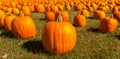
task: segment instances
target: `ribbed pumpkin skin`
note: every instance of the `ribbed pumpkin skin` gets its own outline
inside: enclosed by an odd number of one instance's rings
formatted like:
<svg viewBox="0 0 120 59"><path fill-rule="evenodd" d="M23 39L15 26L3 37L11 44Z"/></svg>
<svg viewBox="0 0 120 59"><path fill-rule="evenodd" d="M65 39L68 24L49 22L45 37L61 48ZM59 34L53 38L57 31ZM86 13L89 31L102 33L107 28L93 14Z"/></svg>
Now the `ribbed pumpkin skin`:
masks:
<svg viewBox="0 0 120 59"><path fill-rule="evenodd" d="M86 25L86 20L85 16L81 15L76 15L73 20L74 25L76 26L85 27Z"/></svg>
<svg viewBox="0 0 120 59"><path fill-rule="evenodd" d="M15 17L12 22L12 33L13 33L15 37L20 38L24 38L22 39L27 38L31 37L36 36L36 26L32 19L28 16L22 16L18 17Z"/></svg>
<svg viewBox="0 0 120 59"><path fill-rule="evenodd" d="M9 15L11 16L6 16L4 20L4 27L9 31L11 31L11 26L12 20L17 16Z"/></svg>
<svg viewBox="0 0 120 59"><path fill-rule="evenodd" d="M45 26L42 31L42 38L41 36L42 40L42 43L44 48L48 51L52 53L62 54L65 53L70 52L72 50L76 43L76 31L74 27L69 23L67 22L60 22L50 21L52 22L48 22Z"/></svg>
<svg viewBox="0 0 120 59"><path fill-rule="evenodd" d="M109 32L113 32L116 28L118 24L118 21L116 19L107 17L103 19L100 24L99 29L101 32L105 33Z"/></svg>

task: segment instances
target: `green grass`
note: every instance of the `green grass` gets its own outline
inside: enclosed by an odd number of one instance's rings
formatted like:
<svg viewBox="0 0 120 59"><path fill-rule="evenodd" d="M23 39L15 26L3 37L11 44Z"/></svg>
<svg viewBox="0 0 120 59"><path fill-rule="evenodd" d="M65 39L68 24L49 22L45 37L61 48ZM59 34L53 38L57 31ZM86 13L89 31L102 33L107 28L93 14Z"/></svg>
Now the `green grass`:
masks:
<svg viewBox="0 0 120 59"><path fill-rule="evenodd" d="M35 23L37 27L37 36L33 38L26 39L24 40L19 38L15 38L11 33L11 32L6 31L2 26L0 29L0 57L4 55L6 52L7 56L8 54L7 59L119 59L120 57L120 29L119 31L120 23L117 28L114 32L110 33L101 33L98 29L99 23L100 25L100 20L91 19L92 13L90 13L91 15L87 20L87 26L85 28L81 27L75 27L77 32L77 39L76 44L74 48L71 52L61 55L56 54L52 54L48 52L45 50L44 49L41 42L41 33L42 29L46 23L46 22L45 18L44 13L32 13L31 16ZM72 20L77 13L78 12L73 11L69 11L70 19L71 24L72 22Z"/></svg>

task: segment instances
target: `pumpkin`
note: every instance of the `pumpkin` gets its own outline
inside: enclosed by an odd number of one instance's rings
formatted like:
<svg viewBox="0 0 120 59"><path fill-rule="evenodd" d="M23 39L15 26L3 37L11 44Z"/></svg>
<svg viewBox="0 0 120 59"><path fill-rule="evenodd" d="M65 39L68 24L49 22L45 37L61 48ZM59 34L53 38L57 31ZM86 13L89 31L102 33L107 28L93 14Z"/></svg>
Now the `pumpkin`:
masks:
<svg viewBox="0 0 120 59"><path fill-rule="evenodd" d="M51 53L62 54L69 52L73 49L76 43L76 31L72 24L68 22L62 22L62 16L58 16L58 19L55 21L48 22L44 27L42 31L42 35L41 36L42 42L44 49L48 50L47 51Z"/></svg>
<svg viewBox="0 0 120 59"><path fill-rule="evenodd" d="M62 15L62 20L65 21L69 21L69 16L68 12L64 11L60 11L56 13L55 18L58 19L56 18L60 15Z"/></svg>
<svg viewBox="0 0 120 59"><path fill-rule="evenodd" d="M12 8L12 13L15 14L19 14L19 9L18 9L15 7Z"/></svg>
<svg viewBox="0 0 120 59"><path fill-rule="evenodd" d="M10 2L11 7L16 7L16 3L14 2Z"/></svg>
<svg viewBox="0 0 120 59"><path fill-rule="evenodd" d="M90 12L94 10L93 9L92 7L88 7L88 11Z"/></svg>
<svg viewBox="0 0 120 59"><path fill-rule="evenodd" d="M81 15L80 13L74 17L73 22L73 23L75 26L84 27L86 26L86 19L84 15Z"/></svg>
<svg viewBox="0 0 120 59"><path fill-rule="evenodd" d="M49 10L49 12L48 10L45 14L45 18L48 20L46 21L49 21L55 20L55 13ZM49 9L50 9L50 8L49 7Z"/></svg>
<svg viewBox="0 0 120 59"><path fill-rule="evenodd" d="M120 21L120 11L118 10L117 10L113 12L113 17L119 21Z"/></svg>
<svg viewBox="0 0 120 59"><path fill-rule="evenodd" d="M58 6L52 5L50 6L52 7L50 7L53 12L55 13L59 11Z"/></svg>
<svg viewBox="0 0 120 59"><path fill-rule="evenodd" d="M9 31L11 31L11 26L12 20L17 16L15 16L11 14L10 14L6 16L5 15L4 23L4 27Z"/></svg>
<svg viewBox="0 0 120 59"><path fill-rule="evenodd" d="M34 6L29 6L30 11L32 12L36 11L35 10Z"/></svg>
<svg viewBox="0 0 120 59"><path fill-rule="evenodd" d="M20 13L20 16L14 18L12 22L12 26L11 29L12 27L12 32L15 37L18 38L23 38L23 39L32 37L36 36L36 26L34 22L30 16L24 16L24 14L22 13Z"/></svg>
<svg viewBox="0 0 120 59"><path fill-rule="evenodd" d="M96 10L93 15L93 18L98 19L102 19L106 16L104 11L100 10Z"/></svg>
<svg viewBox="0 0 120 59"><path fill-rule="evenodd" d="M36 12L40 12L38 13L43 12L45 11L44 5L42 4L35 4L35 7L34 5Z"/></svg>
<svg viewBox="0 0 120 59"><path fill-rule="evenodd" d="M104 33L110 32L113 32L116 28L118 24L118 21L116 19L108 17L104 17L106 18L103 18L101 22L100 21L99 30Z"/></svg>
<svg viewBox="0 0 120 59"><path fill-rule="evenodd" d="M0 11L0 25L1 27L4 26L4 21L5 15L3 11L1 9Z"/></svg>
<svg viewBox="0 0 120 59"><path fill-rule="evenodd" d="M8 13L12 13L12 8L8 7L6 11Z"/></svg>
<svg viewBox="0 0 120 59"><path fill-rule="evenodd" d="M66 10L69 11L71 10L70 4L66 4Z"/></svg>
<svg viewBox="0 0 120 59"><path fill-rule="evenodd" d="M51 8L53 9L53 12L55 8L55 12L58 11L57 9L59 9L61 11L65 10L64 9L64 6L62 5L58 5L58 8L56 7Z"/></svg>
<svg viewBox="0 0 120 59"><path fill-rule="evenodd" d="M28 6L22 6L22 11L25 16L29 16L30 14L30 10Z"/></svg>
<svg viewBox="0 0 120 59"><path fill-rule="evenodd" d="M76 9L74 10L81 11L82 9L82 5L80 4L76 4L74 8Z"/></svg>
<svg viewBox="0 0 120 59"><path fill-rule="evenodd" d="M89 11L85 9L81 11L81 14L85 16L85 17L89 17Z"/></svg>

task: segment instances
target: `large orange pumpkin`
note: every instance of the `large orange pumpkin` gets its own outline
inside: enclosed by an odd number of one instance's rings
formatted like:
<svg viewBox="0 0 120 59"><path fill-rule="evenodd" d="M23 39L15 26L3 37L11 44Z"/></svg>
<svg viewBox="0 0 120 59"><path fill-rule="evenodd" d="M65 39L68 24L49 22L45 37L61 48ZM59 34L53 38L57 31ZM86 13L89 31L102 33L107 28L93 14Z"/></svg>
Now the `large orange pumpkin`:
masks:
<svg viewBox="0 0 120 59"><path fill-rule="evenodd" d="M104 33L111 32L113 32L116 28L118 24L118 21L116 19L108 17L105 17L105 19L104 17L100 23L99 30Z"/></svg>
<svg viewBox="0 0 120 59"><path fill-rule="evenodd" d="M65 53L70 52L74 47L76 43L76 31L72 24L68 22L62 22L62 17L61 16L57 16L60 17L56 20L58 21L52 21L47 23L44 27L42 31L42 38L41 36L43 46L46 50L52 53L62 54Z"/></svg>
<svg viewBox="0 0 120 59"><path fill-rule="evenodd" d="M32 37L36 36L36 26L34 22L30 16L28 16L20 15L19 17L15 17L12 22L12 33L13 33L15 37L19 38L23 38L23 39ZM21 14L22 14L22 13L21 12Z"/></svg>

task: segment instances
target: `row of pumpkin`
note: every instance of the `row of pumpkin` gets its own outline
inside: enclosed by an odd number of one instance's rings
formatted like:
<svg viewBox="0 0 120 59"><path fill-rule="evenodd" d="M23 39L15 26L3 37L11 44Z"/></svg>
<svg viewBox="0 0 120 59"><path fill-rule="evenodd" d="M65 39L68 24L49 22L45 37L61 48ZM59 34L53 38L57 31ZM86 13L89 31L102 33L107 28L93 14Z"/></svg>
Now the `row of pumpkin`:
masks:
<svg viewBox="0 0 120 59"><path fill-rule="evenodd" d="M30 16L31 10L35 11L38 12L45 12L46 18L49 22L48 21L42 30L42 32L41 37L43 46L46 50L52 53L56 53L61 54L71 51L74 47L76 43L76 31L74 27L69 21L69 16L68 12L65 11L63 7L65 6L67 7L66 10L71 10L70 7L74 7L75 10L80 11L74 18L73 21L74 25L84 27L86 26L86 18L89 17L89 12L95 10L94 15L93 13L93 18L97 19L101 19L101 22L99 27L100 31L106 33L106 32L110 32L114 31L118 24L119 18L119 13L120 15L119 8L119 2L106 0L108 1L103 3L98 3L100 2L99 0L95 0L95 2L90 2L86 0L84 1L80 0L70 1L69 2L63 1L62 2L59 0L60 1L50 2L46 1L37 3L37 4L33 2L30 2L30 4L26 2L21 1L17 2L13 2L7 3L2 1L0 4L0 26L4 26L7 30L12 31L13 35L18 38L23 38L23 39L32 37L36 36L36 26L34 22ZM107 10L112 10L113 17L106 17L105 13L106 15ZM19 14L19 16L15 16L12 14ZM9 14L7 15L5 15L5 12ZM30 10L30 8L29 6L32 6ZM66 6L69 5L69 8ZM8 8L12 8L13 9L8 9ZM17 13L16 11L17 9ZM96 2L97 1L99 2Z"/></svg>

